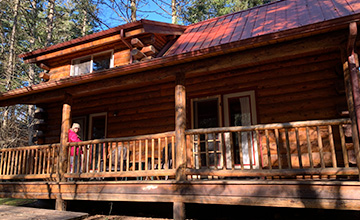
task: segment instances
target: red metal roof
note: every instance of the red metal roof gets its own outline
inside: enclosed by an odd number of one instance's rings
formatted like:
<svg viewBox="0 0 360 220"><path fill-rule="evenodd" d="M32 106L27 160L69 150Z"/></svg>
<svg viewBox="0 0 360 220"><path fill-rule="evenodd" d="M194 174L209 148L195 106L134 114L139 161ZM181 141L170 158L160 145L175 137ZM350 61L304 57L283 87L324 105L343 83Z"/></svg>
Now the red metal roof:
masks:
<svg viewBox="0 0 360 220"><path fill-rule="evenodd" d="M180 54L208 48L264 35L297 28L351 15L360 13L360 0L282 0L253 8L201 22L188 26L185 32L179 38L172 47L170 47L165 56Z"/></svg>

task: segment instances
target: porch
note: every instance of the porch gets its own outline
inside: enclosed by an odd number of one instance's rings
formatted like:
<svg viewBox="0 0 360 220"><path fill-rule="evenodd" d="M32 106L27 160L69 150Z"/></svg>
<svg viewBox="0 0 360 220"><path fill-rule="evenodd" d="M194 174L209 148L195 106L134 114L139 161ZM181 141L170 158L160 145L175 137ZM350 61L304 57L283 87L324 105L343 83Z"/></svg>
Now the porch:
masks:
<svg viewBox="0 0 360 220"><path fill-rule="evenodd" d="M117 181L138 180L174 180L176 175L184 175L186 180L193 181L201 179L209 179L222 180L252 178L267 180L295 179L342 180L358 180L359 176L353 143L351 137L351 121L347 119L335 119L333 120L318 120L245 126L199 129L190 129L185 131L186 138L185 153L183 158L185 166L179 167L175 138L175 132L168 132L156 134L117 138L111 138L69 143L66 144L66 171L63 175L65 182L82 181L94 181L113 180ZM59 167L60 143L7 149L0 150L1 163L0 178L4 180L54 181L60 176ZM76 153L71 157L70 150Z"/></svg>
<svg viewBox="0 0 360 220"><path fill-rule="evenodd" d="M1 150L0 176L2 181L0 185L0 197L51 199L55 199L64 205L66 200L80 200L154 202L174 202L174 212L178 209L182 210L185 203L223 204L238 205L338 209L360 210L360 203L358 190L360 186L359 173L353 153L354 148L349 131L351 123L349 119L336 119L332 120L319 120L246 126L185 130L186 143L184 150L186 157L178 159L174 132L170 132L148 135L87 141L66 144L66 162L72 160L72 167L68 165L62 179L59 163L60 144L43 145ZM71 147L80 153L78 157L70 156ZM177 160L184 159L184 166L179 165Z"/></svg>

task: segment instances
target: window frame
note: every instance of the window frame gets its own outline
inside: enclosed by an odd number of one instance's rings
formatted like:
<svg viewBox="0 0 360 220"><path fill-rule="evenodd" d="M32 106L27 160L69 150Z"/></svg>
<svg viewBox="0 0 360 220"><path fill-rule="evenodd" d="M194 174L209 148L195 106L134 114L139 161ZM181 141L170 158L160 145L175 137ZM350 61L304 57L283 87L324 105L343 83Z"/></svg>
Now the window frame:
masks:
<svg viewBox="0 0 360 220"><path fill-rule="evenodd" d="M111 53L110 62L110 64L109 69L114 67L114 51L112 48L111 50L101 51L103 52L94 53L90 55L87 55L80 57L75 58L71 60L71 67L70 76L75 76L84 75L84 74L74 75L75 67L75 62L78 60L84 59L85 58L90 57L90 72L85 74L88 74L95 72L93 70L93 61L94 57L99 55L107 53Z"/></svg>

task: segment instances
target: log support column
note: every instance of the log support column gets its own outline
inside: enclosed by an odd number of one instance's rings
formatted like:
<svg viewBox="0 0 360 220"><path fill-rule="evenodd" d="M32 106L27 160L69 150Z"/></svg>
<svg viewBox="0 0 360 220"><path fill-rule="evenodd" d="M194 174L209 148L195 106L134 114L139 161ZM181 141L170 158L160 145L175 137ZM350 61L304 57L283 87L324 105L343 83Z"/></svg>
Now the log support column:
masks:
<svg viewBox="0 0 360 220"><path fill-rule="evenodd" d="M343 62L343 66L345 86L346 95L349 112L350 117L352 122L352 137L354 145L354 149L356 157L356 161L359 172L359 181L360 179L360 140L359 142L360 132L359 128L360 124L360 98L359 75L359 63L358 56L355 52L357 33L357 26L356 22L352 22L349 26L349 37L347 47L343 52L342 58Z"/></svg>
<svg viewBox="0 0 360 220"><path fill-rule="evenodd" d="M176 220L184 220L185 218L185 203L181 202L174 202L173 205L173 219Z"/></svg>
<svg viewBox="0 0 360 220"><path fill-rule="evenodd" d="M62 110L61 132L60 139L60 143L58 165L58 173L57 180L58 182L62 182L66 181L64 174L66 173L68 162L68 157L67 159L68 151L68 132L70 128L71 116L72 97L71 95L66 93L64 99ZM66 201L63 200L62 197L61 193L60 193L56 199L56 210L62 210L62 211L66 210ZM62 192L61 191L59 188L59 192Z"/></svg>
<svg viewBox="0 0 360 220"><path fill-rule="evenodd" d="M185 73L180 73L176 75L175 98L175 142L176 156L175 160L176 170L176 181L182 181L186 180L185 170L186 160L186 143L185 139L186 119L186 102L185 79Z"/></svg>

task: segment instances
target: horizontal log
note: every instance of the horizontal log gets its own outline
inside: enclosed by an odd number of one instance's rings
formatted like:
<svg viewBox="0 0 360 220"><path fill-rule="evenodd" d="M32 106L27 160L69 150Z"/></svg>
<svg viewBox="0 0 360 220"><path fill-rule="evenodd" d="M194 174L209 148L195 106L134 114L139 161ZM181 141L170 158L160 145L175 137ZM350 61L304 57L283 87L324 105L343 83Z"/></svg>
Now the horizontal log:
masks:
<svg viewBox="0 0 360 220"><path fill-rule="evenodd" d="M215 133L231 132L246 131L254 131L258 130L277 129L290 128L303 127L307 127L332 125L349 124L351 123L350 119L336 119L332 120L323 120L303 121L293 122L281 123L263 124L248 126L240 126L228 127L218 128L196 129L190 129L185 131L186 135L194 134Z"/></svg>
<svg viewBox="0 0 360 220"><path fill-rule="evenodd" d="M156 51L157 52L154 46L150 45L149 46L143 47L141 50L141 52L145 54L146 56L150 56L155 55Z"/></svg>
<svg viewBox="0 0 360 220"><path fill-rule="evenodd" d="M221 170L199 169L186 169L185 171L187 175L200 175L212 176L235 177L253 177L264 176L262 177L271 176L287 176L310 175L358 175L359 173L358 169L354 167L350 168L320 168L298 169L283 169L261 170L232 170Z"/></svg>
<svg viewBox="0 0 360 220"><path fill-rule="evenodd" d="M142 170L131 171L107 172L103 172L95 173L97 172L91 173L80 173L82 174L74 173L67 173L63 175L67 178L106 178L127 177L144 177L149 176L147 177L156 176L173 176L177 173L175 169L168 169L166 170L146 170L148 171Z"/></svg>
<svg viewBox="0 0 360 220"><path fill-rule="evenodd" d="M144 45L140 39L136 38L132 38L131 41L131 45L132 43L133 47L139 48L143 48L144 46Z"/></svg>
<svg viewBox="0 0 360 220"><path fill-rule="evenodd" d="M46 72L41 72L39 75L40 78L45 80L49 80L50 79L50 75Z"/></svg>
<svg viewBox="0 0 360 220"><path fill-rule="evenodd" d="M131 57L132 55L135 60L139 60L145 57L146 57L146 55L138 49L136 48L135 48L131 50Z"/></svg>
<svg viewBox="0 0 360 220"><path fill-rule="evenodd" d="M52 173L54 174L26 174L8 175L0 175L0 180L7 180L24 179L28 180L33 179L43 179L56 178L56 173Z"/></svg>
<svg viewBox="0 0 360 220"><path fill-rule="evenodd" d="M142 135L130 137L115 138L101 139L86 141L80 142L76 142L68 143L68 146L77 146L86 145L103 143L114 142L121 142L139 140L152 139L156 139L158 138L174 136L175 132L173 131L168 131L170 132L165 132L156 134Z"/></svg>

